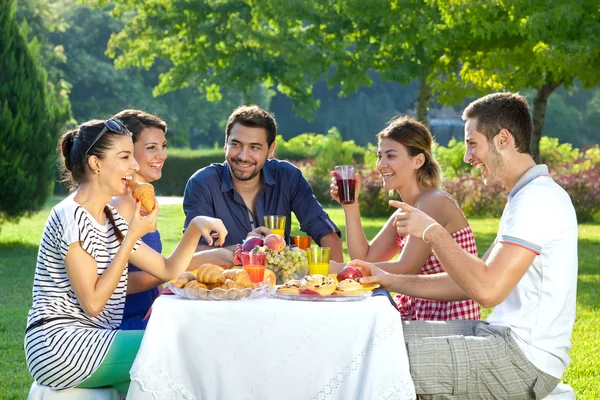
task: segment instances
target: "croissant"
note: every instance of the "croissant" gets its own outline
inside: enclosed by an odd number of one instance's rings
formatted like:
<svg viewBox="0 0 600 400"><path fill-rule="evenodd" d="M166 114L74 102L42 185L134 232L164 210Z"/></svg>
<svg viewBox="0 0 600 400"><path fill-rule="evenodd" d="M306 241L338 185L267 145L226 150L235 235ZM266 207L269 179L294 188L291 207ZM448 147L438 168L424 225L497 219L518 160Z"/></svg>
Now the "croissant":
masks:
<svg viewBox="0 0 600 400"><path fill-rule="evenodd" d="M219 266L212 264L204 264L198 269L197 276L197 280L204 283L209 284L221 284L225 283L226 279L223 274L223 269Z"/></svg>
<svg viewBox="0 0 600 400"><path fill-rule="evenodd" d="M155 204L155 196L154 187L149 183L134 181L132 180L127 183L130 189L133 197L140 200L141 204L148 212L152 212L154 208Z"/></svg>
<svg viewBox="0 0 600 400"><path fill-rule="evenodd" d="M186 295L196 299L205 299L208 293L208 290L205 285L201 283L196 280L192 280L186 284L184 288Z"/></svg>
<svg viewBox="0 0 600 400"><path fill-rule="evenodd" d="M207 286L202 283L195 280L193 280L184 285L187 288L189 288L193 289L198 288L207 289Z"/></svg>
<svg viewBox="0 0 600 400"><path fill-rule="evenodd" d="M224 275L226 279L230 279L243 288L249 288L253 287L252 282L246 270L236 268L228 270L224 271L223 275Z"/></svg>
<svg viewBox="0 0 600 400"><path fill-rule="evenodd" d="M183 274L175 281L174 285L179 288L183 288L188 282L196 280L196 276L189 272L187 272Z"/></svg>

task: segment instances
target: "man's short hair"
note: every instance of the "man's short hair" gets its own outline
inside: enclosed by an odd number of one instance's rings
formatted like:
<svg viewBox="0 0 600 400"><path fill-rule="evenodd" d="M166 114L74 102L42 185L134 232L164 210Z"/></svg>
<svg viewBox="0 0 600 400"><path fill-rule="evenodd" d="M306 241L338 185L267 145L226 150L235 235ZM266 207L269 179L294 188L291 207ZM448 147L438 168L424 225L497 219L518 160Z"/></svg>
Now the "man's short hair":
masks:
<svg viewBox="0 0 600 400"><path fill-rule="evenodd" d="M519 153L523 153L532 154L530 146L533 127L532 120L529 110L529 106L524 96L517 93L503 92L499 93L493 93L478 99L468 105L464 111L462 117L464 121L471 119L477 120L476 130L485 136L489 142L503 129L507 129L512 135L514 139L516 148Z"/></svg>
<svg viewBox="0 0 600 400"><path fill-rule="evenodd" d="M229 118L226 126L225 139L225 144L227 142L234 124L237 123L247 127L256 127L265 129L266 136L268 147L275 141L277 133L277 124L273 115L265 110L255 105L249 106L245 105L237 108L233 111Z"/></svg>

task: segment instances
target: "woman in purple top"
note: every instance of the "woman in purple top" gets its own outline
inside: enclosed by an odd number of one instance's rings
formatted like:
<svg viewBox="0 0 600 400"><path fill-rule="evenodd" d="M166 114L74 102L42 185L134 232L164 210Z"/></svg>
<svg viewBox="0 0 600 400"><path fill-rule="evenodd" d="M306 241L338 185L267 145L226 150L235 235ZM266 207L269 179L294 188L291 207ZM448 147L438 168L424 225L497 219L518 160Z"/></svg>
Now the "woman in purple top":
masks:
<svg viewBox="0 0 600 400"><path fill-rule="evenodd" d="M138 110L124 110L112 117L118 120L131 132L134 145L134 156L140 167L133 178L138 181L150 183L162 178L162 168L167 158L167 142L166 138L167 128L166 122L154 115ZM126 330L145 329L148 321L147 316L149 309L160 292L159 287L163 282L129 263L129 269L127 293L121 329ZM231 252L222 248L212 250L196 252L188 269L194 269L207 262L220 264L229 261L228 267L234 259ZM127 221L132 217L135 206L135 200L130 194L126 196L112 198L111 203ZM158 252L162 252L162 241L158 229L143 236L142 241Z"/></svg>

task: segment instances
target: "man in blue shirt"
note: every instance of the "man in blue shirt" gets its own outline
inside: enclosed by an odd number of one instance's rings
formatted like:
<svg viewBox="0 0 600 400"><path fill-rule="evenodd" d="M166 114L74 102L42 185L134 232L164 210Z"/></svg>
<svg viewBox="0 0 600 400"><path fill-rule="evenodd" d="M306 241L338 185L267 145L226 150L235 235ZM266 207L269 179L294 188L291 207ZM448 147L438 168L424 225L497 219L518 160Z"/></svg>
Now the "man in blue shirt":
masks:
<svg viewBox="0 0 600 400"><path fill-rule="evenodd" d="M261 224L265 215L286 215L285 237L288 242L291 226L291 211L299 220L301 229L322 247L331 247L331 260L342 262L343 258L340 231L323 209L313 194L312 190L299 169L289 162L272 159L276 146L277 125L273 116L257 106L240 106L229 117L226 129L225 142L226 162L219 164L213 164L198 171L189 179L184 193L183 206L186 217L184 231L195 216L204 215L221 219L229 232L224 245L233 248L249 235L263 235L271 232ZM198 246L198 251L210 248L202 238Z"/></svg>

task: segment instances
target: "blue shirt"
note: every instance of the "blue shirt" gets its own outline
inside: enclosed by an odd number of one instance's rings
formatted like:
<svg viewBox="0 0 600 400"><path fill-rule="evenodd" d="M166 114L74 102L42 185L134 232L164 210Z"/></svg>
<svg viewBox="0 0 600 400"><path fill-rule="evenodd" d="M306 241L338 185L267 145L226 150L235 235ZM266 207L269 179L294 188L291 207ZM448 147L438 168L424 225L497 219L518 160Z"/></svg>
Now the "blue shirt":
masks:
<svg viewBox="0 0 600 400"><path fill-rule="evenodd" d="M159 291L157 287L126 296L125 304L123 314L123 319L120 326L121 330L144 330L148 322L148 319L144 320L146 315L156 298L158 297ZM162 243L159 230L148 233L142 237L142 241L160 254L162 251ZM129 273L141 270L129 262L128 269Z"/></svg>
<svg viewBox="0 0 600 400"><path fill-rule="evenodd" d="M268 159L262 169L264 185L257 199L255 216L246 206L240 194L235 191L227 162L219 164L215 163L198 171L188 180L183 197L183 208L186 215L184 226L184 232L193 218L200 215L213 217L221 219L228 231L224 246L230 246L243 242L249 232L256 227L264 225L263 220L264 215L286 215L285 237L288 244L291 225L291 211L295 214L300 224L300 229L310 235L317 244L326 235L334 232L341 236L341 232L329 217L315 197L310 186L297 167L286 161ZM205 240L201 239L201 243L206 244Z"/></svg>

